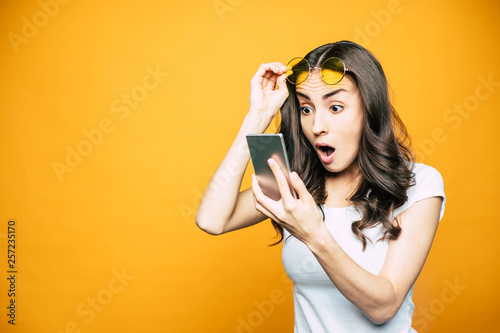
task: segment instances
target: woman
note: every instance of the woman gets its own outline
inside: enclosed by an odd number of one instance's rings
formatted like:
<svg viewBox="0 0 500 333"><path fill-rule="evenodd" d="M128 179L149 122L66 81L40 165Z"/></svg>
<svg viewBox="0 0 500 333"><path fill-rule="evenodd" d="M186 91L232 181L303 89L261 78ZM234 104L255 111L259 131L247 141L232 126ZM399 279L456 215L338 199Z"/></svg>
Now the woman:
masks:
<svg viewBox="0 0 500 333"><path fill-rule="evenodd" d="M445 197L442 177L436 169L413 161L405 128L390 102L385 75L378 61L363 46L347 41L320 46L302 59L295 60L287 67L280 63L263 63L251 81L250 109L233 144L208 185L196 216L197 226L211 234L220 234L247 227L270 218L284 241L282 257L285 270L294 284L295 332L416 332L411 326L413 285L421 270L430 249L439 222L444 212ZM281 130L284 136L292 169L291 180L299 199L292 196L280 167L272 158L268 162L280 187L282 199L275 202L263 194L254 175L251 188L238 192L249 158L244 135L264 132L281 107ZM227 187L217 187L215 182L221 176L231 176Z"/></svg>

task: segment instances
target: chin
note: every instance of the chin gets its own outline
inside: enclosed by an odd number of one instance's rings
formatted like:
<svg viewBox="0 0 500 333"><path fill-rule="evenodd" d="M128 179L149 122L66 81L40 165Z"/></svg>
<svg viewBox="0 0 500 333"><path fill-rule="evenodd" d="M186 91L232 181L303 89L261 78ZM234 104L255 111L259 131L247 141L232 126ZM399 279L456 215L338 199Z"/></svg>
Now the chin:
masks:
<svg viewBox="0 0 500 333"><path fill-rule="evenodd" d="M343 166L333 162L326 164L322 162L323 167L330 173L338 173L344 171L346 168L346 166Z"/></svg>
<svg viewBox="0 0 500 333"><path fill-rule="evenodd" d="M349 169L356 168L357 166L357 161L355 160L353 161L348 162L342 161L333 161L329 163L325 163L321 162L326 171L330 173L341 173Z"/></svg>
<svg viewBox="0 0 500 333"><path fill-rule="evenodd" d="M336 174L340 173L346 169L340 169L324 168L326 169L328 173Z"/></svg>

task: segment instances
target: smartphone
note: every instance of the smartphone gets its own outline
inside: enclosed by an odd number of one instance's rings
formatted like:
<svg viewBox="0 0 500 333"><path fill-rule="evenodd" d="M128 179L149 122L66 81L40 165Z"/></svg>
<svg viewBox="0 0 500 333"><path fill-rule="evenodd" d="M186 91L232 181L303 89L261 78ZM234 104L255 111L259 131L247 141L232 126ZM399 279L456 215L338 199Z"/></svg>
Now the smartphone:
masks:
<svg viewBox="0 0 500 333"><path fill-rule="evenodd" d="M270 198L277 201L281 198L281 196L277 182L272 171L267 163L267 160L272 157L280 166L287 180L292 195L295 199L297 197L290 180L290 166L287 155L282 134L278 133L276 134L250 134L246 136L252 162L257 180L264 194Z"/></svg>

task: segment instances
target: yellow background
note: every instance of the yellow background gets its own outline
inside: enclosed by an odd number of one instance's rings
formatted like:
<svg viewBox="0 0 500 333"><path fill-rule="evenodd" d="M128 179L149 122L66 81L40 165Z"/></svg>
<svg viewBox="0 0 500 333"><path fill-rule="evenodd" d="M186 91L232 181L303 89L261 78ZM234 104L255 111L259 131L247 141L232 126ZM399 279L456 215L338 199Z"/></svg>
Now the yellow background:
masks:
<svg viewBox="0 0 500 333"><path fill-rule="evenodd" d="M232 142L248 109L249 83L261 62L287 61L325 43L346 39L360 42L379 58L388 76L394 101L418 148L420 160L435 167L443 174L448 204L429 257L415 288L415 328L420 332L492 332L500 328L498 320L500 232L498 139L500 88L498 1L365 0L361 1L278 1L244 0L166 1L3 1L0 7L0 143L1 147L0 176L0 332L293 332L293 295L281 263L281 246L269 247L274 235L270 222L214 238L197 229L193 220L201 194ZM17 230L16 326L7 325L7 222L15 219ZM86 156L70 161L74 168L65 163L69 149L80 149ZM133 93L134 98L128 107L123 100ZM93 145L83 133L94 133ZM242 185L249 187L249 170ZM68 167L56 171L54 165ZM154 79L149 72L160 72Z"/></svg>

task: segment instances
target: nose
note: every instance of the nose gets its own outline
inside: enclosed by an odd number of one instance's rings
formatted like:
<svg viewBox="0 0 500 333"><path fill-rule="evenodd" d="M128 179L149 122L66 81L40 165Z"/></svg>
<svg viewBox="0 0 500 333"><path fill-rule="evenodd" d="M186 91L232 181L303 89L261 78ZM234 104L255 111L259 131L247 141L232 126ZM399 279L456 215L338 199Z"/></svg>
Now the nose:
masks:
<svg viewBox="0 0 500 333"><path fill-rule="evenodd" d="M324 135L328 133L328 128L326 123L325 114L321 110L317 110L315 113L314 118L314 122L312 128L313 133L318 136L320 135Z"/></svg>

